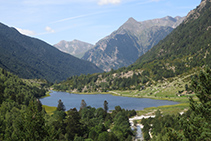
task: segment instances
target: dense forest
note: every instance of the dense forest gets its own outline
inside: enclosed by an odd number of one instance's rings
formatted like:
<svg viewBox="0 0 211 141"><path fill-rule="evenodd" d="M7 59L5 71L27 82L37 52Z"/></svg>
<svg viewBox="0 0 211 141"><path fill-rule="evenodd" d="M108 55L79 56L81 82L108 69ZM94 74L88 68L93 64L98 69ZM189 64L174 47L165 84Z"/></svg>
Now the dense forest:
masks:
<svg viewBox="0 0 211 141"><path fill-rule="evenodd" d="M122 90L135 89L139 89L146 85L147 81L148 82L150 82L147 75L148 75L148 72L145 72L145 71L140 74L139 72L135 73L134 73L129 77L122 77L120 76L127 75L128 71L124 72L121 72L121 69L117 69L119 70L111 70L111 71L106 73L106 72L98 74L92 74L76 76L73 76L62 82L58 84L54 84L54 86L53 86L55 90L60 90L64 91L69 90L69 91L86 92L97 92L95 91L101 92L105 92L109 90ZM150 85L149 83L147 84Z"/></svg>
<svg viewBox="0 0 211 141"><path fill-rule="evenodd" d="M197 140L209 141L211 138L211 83L211 70L207 68L206 67L205 71L201 71L201 73L195 77L192 81L191 89L196 93L198 100L196 101L195 102L191 96L189 100L190 102L190 108L188 111L181 115L179 113L176 115L171 115L173 116L167 115L163 116L161 112L157 110L155 118L143 119L140 123L144 125L143 131L145 140L165 141L180 140L194 141ZM149 134L152 134L153 138L151 139Z"/></svg>
<svg viewBox="0 0 211 141"><path fill-rule="evenodd" d="M41 87L34 86L25 82L21 79L14 75L8 72L3 69L0 69L0 140L72 140L101 141L105 140L116 141L131 141L135 134L134 130L131 130L128 118L137 114L135 110L127 110L123 109L119 106L116 106L112 113L108 113L108 102L106 101L102 104L102 108L97 109L86 105L86 101L82 100L81 107L78 111L76 108L70 109L66 111L65 107L60 99L58 102L58 105L56 110L52 115L48 115L42 105L38 98L45 95L46 91L46 86L50 84L39 86Z"/></svg>

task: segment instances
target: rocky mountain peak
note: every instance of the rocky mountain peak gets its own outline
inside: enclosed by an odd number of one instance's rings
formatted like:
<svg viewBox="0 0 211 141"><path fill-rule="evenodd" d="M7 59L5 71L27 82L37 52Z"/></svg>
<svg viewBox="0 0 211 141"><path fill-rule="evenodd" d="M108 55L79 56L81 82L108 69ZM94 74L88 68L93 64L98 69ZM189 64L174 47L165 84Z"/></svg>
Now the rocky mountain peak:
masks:
<svg viewBox="0 0 211 141"><path fill-rule="evenodd" d="M113 69L117 69L124 66L127 66L135 62L139 57L145 53L152 47L157 44L160 40L164 39L175 27L181 23L184 18L180 17L175 18L168 16L167 17L156 19L139 22L133 18L129 18L121 27L106 37L97 42L95 46L90 50L86 52L82 58L83 59L90 61L105 71L110 71L112 67Z"/></svg>
<svg viewBox="0 0 211 141"><path fill-rule="evenodd" d="M170 16L167 16L162 19L164 19L176 22L177 19L174 18Z"/></svg>
<svg viewBox="0 0 211 141"><path fill-rule="evenodd" d="M126 21L127 25L129 22L130 24L137 23L137 21L132 17L131 17Z"/></svg>
<svg viewBox="0 0 211 141"><path fill-rule="evenodd" d="M93 47L94 45L84 42L83 42L79 40L75 39L72 41L67 41L63 40L56 44L54 46L60 50L67 53L79 58L81 58L84 54L87 51Z"/></svg>
<svg viewBox="0 0 211 141"><path fill-rule="evenodd" d="M195 20L199 18L201 10L206 6L207 2L211 2L211 0L202 0L199 6L197 6L197 8L193 10L190 11L186 17L184 21L186 23L193 19Z"/></svg>
<svg viewBox="0 0 211 141"><path fill-rule="evenodd" d="M119 33L122 33L122 31L127 30L127 31L131 31L135 32L134 29L137 29L140 24L139 22L134 19L135 18L130 17L119 29L119 31L118 29Z"/></svg>

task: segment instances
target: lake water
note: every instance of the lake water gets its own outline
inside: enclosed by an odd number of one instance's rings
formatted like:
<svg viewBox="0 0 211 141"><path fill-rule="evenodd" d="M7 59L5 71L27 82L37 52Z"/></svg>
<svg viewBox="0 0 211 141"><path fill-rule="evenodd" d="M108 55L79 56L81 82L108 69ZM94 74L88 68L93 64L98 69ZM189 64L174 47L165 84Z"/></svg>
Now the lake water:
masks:
<svg viewBox="0 0 211 141"><path fill-rule="evenodd" d="M93 94L89 95L79 94L72 94L64 92L51 91L53 92L49 94L52 96L40 99L40 100L44 106L45 105L57 107L58 103L58 100L61 99L64 104L66 108L66 110L68 110L72 108L77 108L79 111L80 107L81 101L82 100L84 99L88 107L89 106L97 108L102 107L103 109L103 104L105 100L109 103L108 104L109 110L114 110L115 106L119 106L122 108L130 110L142 110L147 107L155 107L165 105L171 105L178 104L178 102L169 101L165 100L157 100L145 98L137 98L127 97L115 96L108 94Z"/></svg>

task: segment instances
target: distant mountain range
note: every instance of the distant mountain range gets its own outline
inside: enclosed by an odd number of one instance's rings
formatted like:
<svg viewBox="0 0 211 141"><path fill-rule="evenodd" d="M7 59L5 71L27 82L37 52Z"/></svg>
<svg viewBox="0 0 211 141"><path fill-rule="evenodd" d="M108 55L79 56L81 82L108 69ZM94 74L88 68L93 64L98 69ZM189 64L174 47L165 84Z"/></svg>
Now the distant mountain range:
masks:
<svg viewBox="0 0 211 141"><path fill-rule="evenodd" d="M87 74L90 73L102 72L103 71L89 61L82 60L60 51L54 47L40 40L23 35L18 32L15 28L11 28L1 23L0 24L0 67L5 69L23 78L42 78L52 82L56 80L60 81L65 79L73 75Z"/></svg>
<svg viewBox="0 0 211 141"><path fill-rule="evenodd" d="M84 53L93 47L94 45L84 42L77 40L69 41L65 41L63 40L58 43L54 45L57 48L61 51L65 52L74 56L80 58L84 55Z"/></svg>
<svg viewBox="0 0 211 141"><path fill-rule="evenodd" d="M95 64L99 67L105 71L110 71L113 67L113 69L117 69L124 66L127 66L133 63L142 55L155 45L161 40L165 38L175 28L184 20L184 17L179 17L172 18L174 17L167 16L167 17L140 22L139 22L132 18L129 18L128 21L123 24L120 28L98 42L96 44L93 48L86 52L82 58L82 59L87 60Z"/></svg>

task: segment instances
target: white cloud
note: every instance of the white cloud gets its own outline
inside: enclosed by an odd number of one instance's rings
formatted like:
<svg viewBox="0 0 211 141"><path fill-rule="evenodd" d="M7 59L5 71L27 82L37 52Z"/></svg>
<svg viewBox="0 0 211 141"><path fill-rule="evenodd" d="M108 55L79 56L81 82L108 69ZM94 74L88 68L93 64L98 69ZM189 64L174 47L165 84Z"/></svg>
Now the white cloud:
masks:
<svg viewBox="0 0 211 141"><path fill-rule="evenodd" d="M18 28L16 28L20 33L26 35L30 36L35 35L35 32L30 30Z"/></svg>
<svg viewBox="0 0 211 141"><path fill-rule="evenodd" d="M117 4L121 2L121 0L101 0L97 3L100 5L113 4Z"/></svg>
<svg viewBox="0 0 211 141"><path fill-rule="evenodd" d="M48 26L44 29L49 33L54 33L55 31L50 27Z"/></svg>

